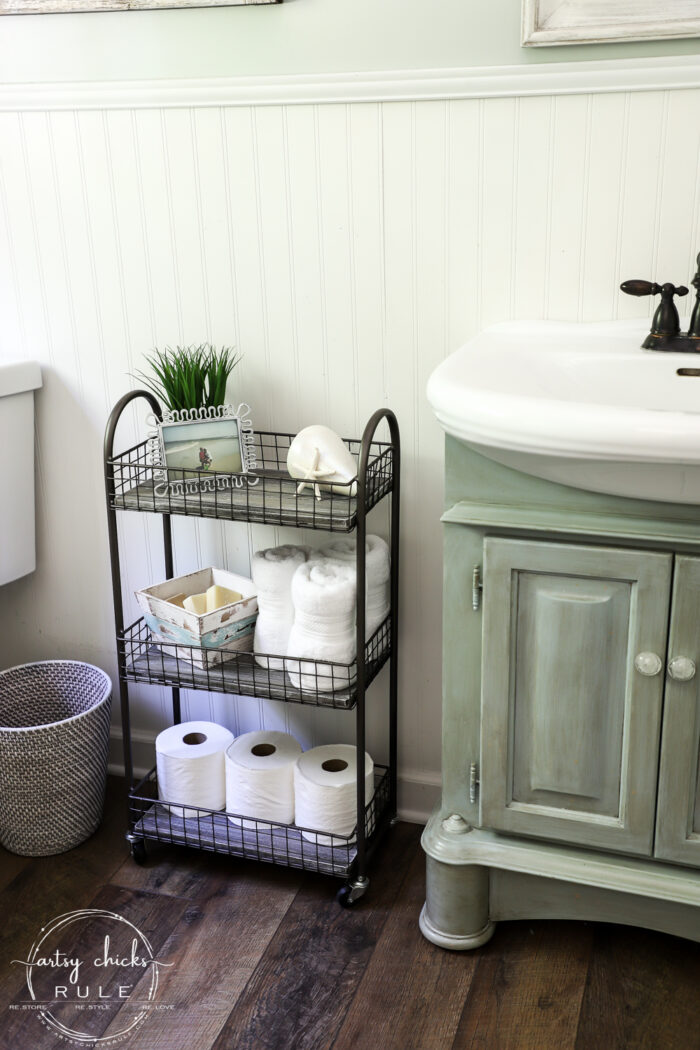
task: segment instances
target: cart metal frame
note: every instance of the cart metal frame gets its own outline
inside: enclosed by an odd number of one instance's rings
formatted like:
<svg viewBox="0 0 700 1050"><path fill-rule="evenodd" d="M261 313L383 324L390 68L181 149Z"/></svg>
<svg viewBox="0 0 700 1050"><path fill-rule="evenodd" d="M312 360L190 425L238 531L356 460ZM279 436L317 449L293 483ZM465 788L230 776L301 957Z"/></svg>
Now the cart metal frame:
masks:
<svg viewBox="0 0 700 1050"><path fill-rule="evenodd" d="M347 441L359 457L355 496L329 494L318 507L312 497L296 496L298 482L288 477L280 459L293 435L266 433L259 436L263 458L255 507L247 495L211 500L205 507L201 494L192 501L155 497L154 472L159 468L148 461L146 441L115 456L114 447L117 426L126 408L138 399L144 399L158 420L162 420L161 405L149 391L135 390L123 396L110 414L103 443L108 531L116 634L125 774L129 788L128 837L135 860L144 861L146 838L325 872L348 880L338 893L340 903L349 907L369 888L368 866L388 827L396 820L397 803L398 650L400 483L401 454L399 428L394 412L382 407L369 418L360 441ZM129 680L167 682L171 687L173 724L183 721L177 672L164 679L151 669L150 650L139 643L146 669L137 674L134 667L133 625L125 628L122 593L121 559L117 526L117 510L131 510L161 513L163 521L164 570L168 579L174 575L171 513L215 517L223 520L254 521L357 534L357 590L355 683L346 702L329 705L355 709L355 737L359 755L366 750L366 692L370 681L388 658L389 666L389 764L378 775L376 799L366 800L363 764L357 764L357 828L338 848L324 850L314 832L300 831L294 826L256 825L252 835L236 837L222 820L231 814L199 810L195 822L174 820L168 807L157 804L154 769L134 786ZM391 501L391 612L370 641L365 639L366 556L367 514L388 495ZM270 691L270 682L263 681L261 690L253 695L294 702L329 706L328 695ZM383 420L388 424L390 443L376 443L373 437ZM276 455L276 470L265 469L264 453ZM234 692L217 676L212 691ZM191 674L183 675L188 689L211 687L193 682ZM368 654L378 657L368 668ZM176 472L182 479L189 471Z"/></svg>

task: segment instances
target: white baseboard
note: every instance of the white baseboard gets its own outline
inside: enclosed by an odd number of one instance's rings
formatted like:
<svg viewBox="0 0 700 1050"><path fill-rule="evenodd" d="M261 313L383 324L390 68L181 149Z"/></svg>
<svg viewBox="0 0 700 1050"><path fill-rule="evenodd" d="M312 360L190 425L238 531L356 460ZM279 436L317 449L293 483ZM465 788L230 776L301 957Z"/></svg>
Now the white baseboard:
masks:
<svg viewBox="0 0 700 1050"><path fill-rule="evenodd" d="M400 820L420 824L425 824L440 798L441 778L439 773L410 770L403 770L398 777L398 815ZM136 730L132 732L132 755L135 778L142 778L154 765L154 734ZM113 729L110 736L109 773L118 776L124 776L121 732L117 729Z"/></svg>
<svg viewBox="0 0 700 1050"><path fill-rule="evenodd" d="M424 825L439 802L441 793L441 775L437 773L409 770L403 770L398 777L398 815L401 820Z"/></svg>
<svg viewBox="0 0 700 1050"><path fill-rule="evenodd" d="M0 110L13 111L101 110L155 108L182 108L448 100L478 98L662 90L700 87L700 59L695 55L640 59L620 59L597 61L542 63L525 65L326 74L251 76L206 79L14 84L0 85Z"/></svg>
<svg viewBox="0 0 700 1050"><path fill-rule="evenodd" d="M132 729L131 737L132 741L132 760L135 779L140 779L152 768L155 762L154 740L156 734ZM124 776L124 770L122 736L120 729L113 727L110 734L110 742L108 772L116 776Z"/></svg>

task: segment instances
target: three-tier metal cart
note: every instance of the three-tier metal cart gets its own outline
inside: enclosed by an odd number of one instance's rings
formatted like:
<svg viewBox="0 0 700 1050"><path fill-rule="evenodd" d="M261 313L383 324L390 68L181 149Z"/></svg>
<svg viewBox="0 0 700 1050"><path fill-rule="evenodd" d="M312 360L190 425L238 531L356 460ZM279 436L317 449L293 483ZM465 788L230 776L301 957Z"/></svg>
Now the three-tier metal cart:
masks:
<svg viewBox="0 0 700 1050"><path fill-rule="evenodd" d="M369 884L367 869L372 856L397 813L397 743L400 439L397 421L390 409L378 409L369 420L360 439L345 442L358 461L356 490L324 492L320 501L308 487L302 492L286 470L287 452L294 434L257 431L252 438L257 465L253 478L207 472L208 485L199 485L196 471L167 470L154 462L148 438L116 455L114 449L115 432L124 410L136 399L144 399L158 419L163 419L160 404L148 391L138 390L126 394L113 408L105 433L104 458L108 526L117 645L125 774L129 786L127 835L134 860L144 863L147 841L175 844L332 875L345 881L337 895L340 903L349 907L364 894ZM182 646L153 640L143 617L124 625L120 555L117 525L117 511L156 513L162 515L165 575L173 577L172 514L345 533L356 532L357 606L356 614L357 656L353 665L300 663L280 654L239 653L219 664L185 658ZM373 798L365 799L364 763L358 760L356 829L348 836L331 839L308 828L252 820L246 815L197 808L187 819L159 801L156 767L134 784L129 693L130 681L171 687L173 723L181 722L181 688L354 711L358 757L365 752L366 691L387 661L389 665L388 711L389 765L376 765ZM391 500L391 552L390 613L369 638L365 638L365 577L367 515L385 497ZM272 670L256 661L256 655L284 657L289 670L304 671L297 689L286 670ZM389 442L375 441L375 432L384 419L389 427ZM328 673L337 681L337 688L328 690Z"/></svg>

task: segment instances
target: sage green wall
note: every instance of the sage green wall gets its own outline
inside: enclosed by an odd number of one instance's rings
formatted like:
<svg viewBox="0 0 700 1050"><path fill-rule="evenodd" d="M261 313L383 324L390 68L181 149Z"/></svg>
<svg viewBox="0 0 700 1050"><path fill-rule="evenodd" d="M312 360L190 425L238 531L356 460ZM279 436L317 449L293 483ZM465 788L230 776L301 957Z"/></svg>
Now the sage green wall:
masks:
<svg viewBox="0 0 700 1050"><path fill-rule="evenodd" d="M277 6L19 16L0 18L0 83L215 77L249 74L272 74L461 67L700 53L700 39L523 50L519 44L520 0L288 0Z"/></svg>

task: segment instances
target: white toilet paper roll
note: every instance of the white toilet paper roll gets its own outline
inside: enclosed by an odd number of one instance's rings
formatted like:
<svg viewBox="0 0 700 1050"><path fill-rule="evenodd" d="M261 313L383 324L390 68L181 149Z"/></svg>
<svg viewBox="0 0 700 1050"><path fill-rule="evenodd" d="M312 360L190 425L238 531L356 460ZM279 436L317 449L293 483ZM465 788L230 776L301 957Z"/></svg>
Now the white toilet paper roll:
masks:
<svg viewBox="0 0 700 1050"><path fill-rule="evenodd" d="M169 803L169 808L174 815L185 818L197 816L197 811L186 807L195 806L215 810L223 809L225 804L225 786L224 753L235 737L228 729L215 723L203 721L192 721L171 726L160 733L156 739L157 772L159 798Z"/></svg>
<svg viewBox="0 0 700 1050"><path fill-rule="evenodd" d="M292 735L274 731L255 731L240 736L227 749L225 758L226 802L227 811L255 818L251 821L230 816L231 823L259 829L261 821L289 824L294 823L294 769L302 747Z"/></svg>
<svg viewBox="0 0 700 1050"><path fill-rule="evenodd" d="M295 822L301 828L311 829L327 834L312 834L302 830L304 838L322 845L345 845L357 822L356 790L357 750L353 745L336 744L320 746L305 752L298 759L294 772L295 804ZM374 793L374 768L372 758L365 752L365 804L369 803ZM333 836L345 836L341 840Z"/></svg>

